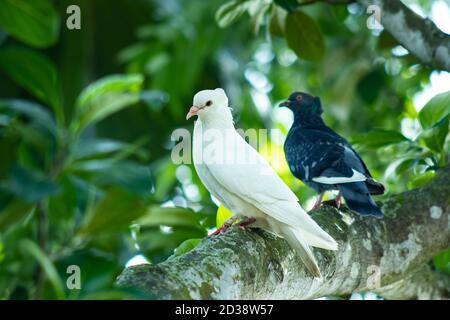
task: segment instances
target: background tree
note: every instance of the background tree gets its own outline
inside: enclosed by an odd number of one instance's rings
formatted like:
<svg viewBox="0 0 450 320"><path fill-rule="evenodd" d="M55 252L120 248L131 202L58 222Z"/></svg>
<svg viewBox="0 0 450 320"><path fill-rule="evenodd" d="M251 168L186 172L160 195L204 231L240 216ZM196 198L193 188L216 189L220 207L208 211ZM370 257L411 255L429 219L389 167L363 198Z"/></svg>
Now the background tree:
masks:
<svg viewBox="0 0 450 320"><path fill-rule="evenodd" d="M367 2L271 0L197 1L163 0L107 1L0 0L0 297L10 299L119 298L148 297L139 291L114 287L114 281L130 259L145 259L154 264L189 251L228 214L222 208L216 218L217 208L190 165L175 165L170 158L170 151L175 142L169 139L173 130L180 127L193 128L184 118L194 93L203 88L224 87L228 93L240 128L278 128L285 134L291 122L289 113L275 106L292 91L300 89L321 97L327 123L354 142L376 178L386 184L388 192L383 201L392 195L426 185L447 164L449 145L448 135L450 102L448 64L449 37L430 21L411 12L411 7L427 16L436 11L449 12L449 5L443 1L374 1L381 9L381 23L386 30L368 28ZM309 207L314 193L291 176L285 162L273 161L272 165L297 194L305 207ZM66 8L74 3L81 8L81 29L68 30ZM81 289L70 290L66 287L67 269L72 264L81 268ZM449 250L434 257L429 266L449 273ZM426 101L430 80L447 79L440 93ZM281 153L283 138L272 137L260 152L270 149ZM419 30L424 38L423 47L413 45L407 31ZM394 12L404 11L407 27L400 34ZM448 195L439 201L448 204ZM448 28L448 21L439 28Z"/></svg>

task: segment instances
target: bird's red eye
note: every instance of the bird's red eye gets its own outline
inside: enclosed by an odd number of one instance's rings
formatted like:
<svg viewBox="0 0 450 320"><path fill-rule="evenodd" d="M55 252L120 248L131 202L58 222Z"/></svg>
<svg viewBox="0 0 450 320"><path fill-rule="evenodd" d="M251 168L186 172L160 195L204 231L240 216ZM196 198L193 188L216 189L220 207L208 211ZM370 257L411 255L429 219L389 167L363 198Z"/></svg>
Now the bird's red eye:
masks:
<svg viewBox="0 0 450 320"><path fill-rule="evenodd" d="M303 98L303 96L302 95L298 95L296 98L297 101L301 101Z"/></svg>
<svg viewBox="0 0 450 320"><path fill-rule="evenodd" d="M212 101L210 100L209 99L206 103L206 106L211 106L212 105Z"/></svg>

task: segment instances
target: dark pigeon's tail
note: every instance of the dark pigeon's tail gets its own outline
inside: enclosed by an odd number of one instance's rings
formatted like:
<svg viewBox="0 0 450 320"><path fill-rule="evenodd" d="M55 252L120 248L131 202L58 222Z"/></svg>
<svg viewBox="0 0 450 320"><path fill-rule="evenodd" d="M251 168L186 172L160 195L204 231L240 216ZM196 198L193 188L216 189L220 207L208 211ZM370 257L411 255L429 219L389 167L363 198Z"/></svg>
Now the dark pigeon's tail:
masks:
<svg viewBox="0 0 450 320"><path fill-rule="evenodd" d="M367 179L365 182L368 189L371 195L379 195L384 194L385 189L383 185L380 183L372 179Z"/></svg>
<svg viewBox="0 0 450 320"><path fill-rule="evenodd" d="M352 210L362 215L367 215L374 216L381 219L384 215L372 199L369 190L364 182L354 182L350 183L339 184L338 187L342 194L345 200L348 207Z"/></svg>

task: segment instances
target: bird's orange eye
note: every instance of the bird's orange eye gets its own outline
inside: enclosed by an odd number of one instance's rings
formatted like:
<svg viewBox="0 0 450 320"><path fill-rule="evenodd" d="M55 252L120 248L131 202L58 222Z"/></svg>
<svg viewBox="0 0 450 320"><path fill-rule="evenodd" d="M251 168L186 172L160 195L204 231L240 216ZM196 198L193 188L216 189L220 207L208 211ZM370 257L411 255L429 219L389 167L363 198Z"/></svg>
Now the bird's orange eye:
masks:
<svg viewBox="0 0 450 320"><path fill-rule="evenodd" d="M297 101L301 101L303 98L303 96L302 95L298 95L296 98Z"/></svg>
<svg viewBox="0 0 450 320"><path fill-rule="evenodd" d="M211 106L212 105L212 101L210 100L209 99L206 103L206 106Z"/></svg>

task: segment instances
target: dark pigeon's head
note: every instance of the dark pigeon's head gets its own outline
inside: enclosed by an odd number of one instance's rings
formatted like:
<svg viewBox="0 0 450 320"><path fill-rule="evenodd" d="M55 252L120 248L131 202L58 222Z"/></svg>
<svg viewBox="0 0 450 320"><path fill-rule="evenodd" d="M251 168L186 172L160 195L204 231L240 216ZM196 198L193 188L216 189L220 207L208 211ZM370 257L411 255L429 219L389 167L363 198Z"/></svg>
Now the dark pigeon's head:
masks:
<svg viewBox="0 0 450 320"><path fill-rule="evenodd" d="M279 104L280 107L287 107L295 113L299 112L304 113L314 113L319 115L323 112L320 101L319 97L314 97L309 94L301 92L294 92L289 96L288 100L285 101Z"/></svg>

